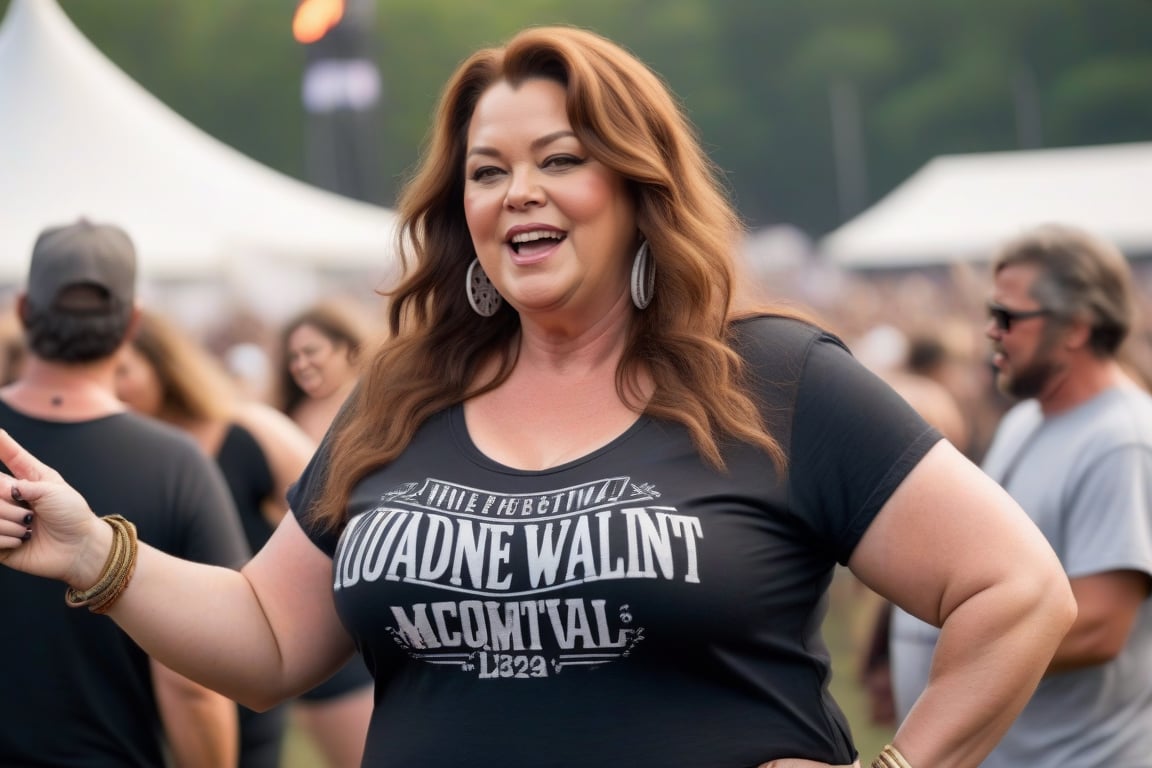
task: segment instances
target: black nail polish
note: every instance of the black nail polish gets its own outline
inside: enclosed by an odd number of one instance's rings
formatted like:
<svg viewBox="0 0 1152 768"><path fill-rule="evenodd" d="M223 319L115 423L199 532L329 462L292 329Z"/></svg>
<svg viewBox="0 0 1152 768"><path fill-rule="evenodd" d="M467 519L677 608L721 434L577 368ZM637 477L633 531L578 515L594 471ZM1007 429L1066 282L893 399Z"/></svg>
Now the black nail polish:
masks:
<svg viewBox="0 0 1152 768"><path fill-rule="evenodd" d="M27 529L21 538L21 540L26 542L32 537L32 533L31 529Z"/></svg>
<svg viewBox="0 0 1152 768"><path fill-rule="evenodd" d="M22 503L24 500L17 486L13 486L11 493L12 500L17 503Z"/></svg>
<svg viewBox="0 0 1152 768"><path fill-rule="evenodd" d="M28 513L23 517L23 524L28 525L33 521L33 513Z"/></svg>

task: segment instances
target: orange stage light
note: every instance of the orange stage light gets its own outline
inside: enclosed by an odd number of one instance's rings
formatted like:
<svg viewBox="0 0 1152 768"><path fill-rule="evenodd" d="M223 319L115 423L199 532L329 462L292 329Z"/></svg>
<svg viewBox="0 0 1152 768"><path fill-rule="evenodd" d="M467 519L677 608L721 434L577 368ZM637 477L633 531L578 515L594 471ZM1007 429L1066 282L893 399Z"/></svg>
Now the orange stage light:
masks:
<svg viewBox="0 0 1152 768"><path fill-rule="evenodd" d="M295 39L302 44L310 44L319 40L342 20L345 10L345 0L302 0L297 7L293 20L292 26Z"/></svg>

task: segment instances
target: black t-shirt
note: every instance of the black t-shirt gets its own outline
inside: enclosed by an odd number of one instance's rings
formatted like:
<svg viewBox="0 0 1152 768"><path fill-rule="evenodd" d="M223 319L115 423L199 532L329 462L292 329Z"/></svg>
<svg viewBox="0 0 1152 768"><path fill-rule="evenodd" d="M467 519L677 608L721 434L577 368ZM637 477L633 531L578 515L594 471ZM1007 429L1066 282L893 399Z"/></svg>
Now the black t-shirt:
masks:
<svg viewBox="0 0 1152 768"><path fill-rule="evenodd" d="M429 418L400 457L356 485L342 537L309 529L316 544L334 557L335 606L377 680L377 701L365 757L365 766L455 766L471 762L517 766L626 766L736 768L787 756L849 764L856 756L846 720L828 693L829 658L819 632L834 566L846 562L870 522L902 479L940 437L899 396L854 360L837 340L804 323L762 317L737 325L738 347L749 363L771 431L786 450L790 468L782 478L766 455L744 444L725 444L726 474L704 464L683 427L644 416L610 444L578 460L542 472L505 468L481 454L469 439L461 406ZM294 510L306 510L323 450L289 498Z"/></svg>
<svg viewBox="0 0 1152 768"><path fill-rule="evenodd" d="M154 768L163 764L163 738L146 654L109 618L65 606L63 584L0 567L0 649L8 660L0 680L0 765L33 768L40 766L90 768ZM238 568L249 555L229 494L218 471L185 434L130 412L77 423L53 422L27 417L0 401L0 426L42 461L58 470L65 480L83 494L97 515L121 514L136 524L140 539L161 550L191 560Z"/></svg>
<svg viewBox="0 0 1152 768"><path fill-rule="evenodd" d="M237 509L249 548L254 553L260 550L272 535L273 528L263 513L264 502L275 490L274 478L265 453L256 438L245 428L237 424L231 424L215 456L216 462L223 474Z"/></svg>

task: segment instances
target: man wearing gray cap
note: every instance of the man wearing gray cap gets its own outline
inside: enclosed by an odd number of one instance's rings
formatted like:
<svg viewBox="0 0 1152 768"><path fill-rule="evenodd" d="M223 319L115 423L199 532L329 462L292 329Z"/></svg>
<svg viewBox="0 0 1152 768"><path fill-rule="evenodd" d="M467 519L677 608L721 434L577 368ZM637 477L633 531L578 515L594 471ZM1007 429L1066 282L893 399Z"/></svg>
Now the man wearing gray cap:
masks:
<svg viewBox="0 0 1152 768"><path fill-rule="evenodd" d="M217 469L182 432L127 411L115 394L116 353L129 339L135 320L136 253L130 238L119 227L82 220L43 231L34 245L26 290L18 299L17 310L24 329L28 355L18 379L0 390L0 426L50 461L105 514L119 514L137 528L139 538L176 556L236 568L249 557L231 498ZM237 763L236 705L152 661L108 618L66 604L57 584L8 569L0 570L0 593L7 615L22 618L0 621L0 647L8 660L0 690L0 764L28 766L198 766L216 768Z"/></svg>

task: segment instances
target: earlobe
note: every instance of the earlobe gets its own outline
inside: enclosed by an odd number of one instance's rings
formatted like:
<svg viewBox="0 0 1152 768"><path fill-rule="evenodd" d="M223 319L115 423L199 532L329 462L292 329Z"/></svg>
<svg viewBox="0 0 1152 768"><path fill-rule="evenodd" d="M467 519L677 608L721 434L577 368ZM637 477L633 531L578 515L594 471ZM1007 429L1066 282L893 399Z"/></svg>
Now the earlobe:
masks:
<svg viewBox="0 0 1152 768"><path fill-rule="evenodd" d="M1067 334L1065 341L1065 347L1070 350L1077 350L1089 346L1093 329L1092 322L1078 318L1069 323Z"/></svg>
<svg viewBox="0 0 1152 768"><path fill-rule="evenodd" d="M1075 320L1067 325L1063 330L1063 339L1060 345L1066 352L1077 352L1089 348L1092 335L1092 326L1080 320Z"/></svg>

